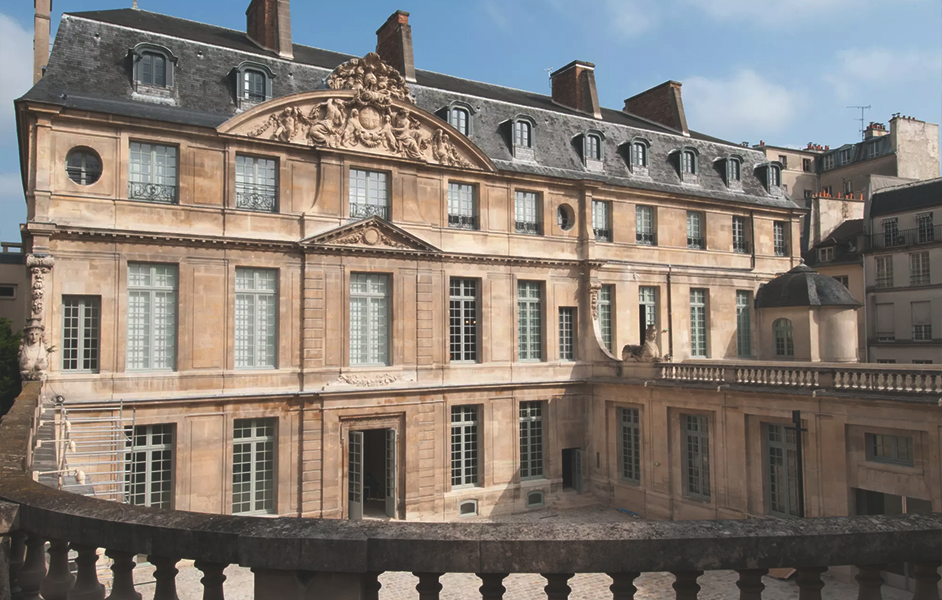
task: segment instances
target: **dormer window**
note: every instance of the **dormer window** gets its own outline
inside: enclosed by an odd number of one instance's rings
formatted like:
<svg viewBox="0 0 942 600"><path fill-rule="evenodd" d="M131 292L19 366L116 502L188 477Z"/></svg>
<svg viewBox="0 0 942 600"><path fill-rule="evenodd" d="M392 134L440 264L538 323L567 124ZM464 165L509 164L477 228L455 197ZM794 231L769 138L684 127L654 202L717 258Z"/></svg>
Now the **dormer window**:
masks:
<svg viewBox="0 0 942 600"><path fill-rule="evenodd" d="M178 60L168 48L150 43L140 43L129 51L133 64L133 81L136 92L143 93L155 93L159 95L163 91L173 87L173 70Z"/></svg>
<svg viewBox="0 0 942 600"><path fill-rule="evenodd" d="M452 107L449 112L449 123L457 130L464 135L468 136L470 132L469 128L470 118L469 111L462 107Z"/></svg>
<svg viewBox="0 0 942 600"><path fill-rule="evenodd" d="M781 169L777 166L773 165L769 167L768 177L769 187L777 187L781 186Z"/></svg>
<svg viewBox="0 0 942 600"><path fill-rule="evenodd" d="M237 104L243 108L256 105L271 99L272 93L274 74L266 65L245 61L234 69L236 84Z"/></svg>
<svg viewBox="0 0 942 600"><path fill-rule="evenodd" d="M679 174L682 182L689 184L697 184L699 168L698 161L698 151L694 148L688 147L680 148L678 159Z"/></svg>
<svg viewBox="0 0 942 600"><path fill-rule="evenodd" d="M628 166L632 173L639 175L647 175L650 142L643 138L633 138L628 144L626 160L627 159Z"/></svg>
<svg viewBox="0 0 942 600"><path fill-rule="evenodd" d="M776 161L763 163L756 166L756 169L764 172L765 187L770 194L777 195L782 194L782 164Z"/></svg>
<svg viewBox="0 0 942 600"><path fill-rule="evenodd" d="M726 162L726 173L727 185L730 187L741 185L741 178L742 160L737 157L729 157Z"/></svg>
<svg viewBox="0 0 942 600"><path fill-rule="evenodd" d="M583 161L587 170L599 172L604 170L603 159L603 144L604 136L598 131L591 130L584 133L582 137L582 145Z"/></svg>
<svg viewBox="0 0 942 600"><path fill-rule="evenodd" d="M523 115L517 115L512 121L512 140L514 157L519 160L534 161L533 141L534 141L533 135L535 123L530 117Z"/></svg>

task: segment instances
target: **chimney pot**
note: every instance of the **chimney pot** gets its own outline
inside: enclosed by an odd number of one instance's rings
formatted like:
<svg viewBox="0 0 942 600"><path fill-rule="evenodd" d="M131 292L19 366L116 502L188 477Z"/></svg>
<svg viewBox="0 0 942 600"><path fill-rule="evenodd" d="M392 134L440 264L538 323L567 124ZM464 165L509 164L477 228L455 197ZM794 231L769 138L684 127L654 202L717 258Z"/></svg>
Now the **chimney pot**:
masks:
<svg viewBox="0 0 942 600"><path fill-rule="evenodd" d="M593 116L600 120L602 116L594 76L595 64L583 61L576 60L550 74L552 86L552 98L554 102Z"/></svg>
<svg viewBox="0 0 942 600"><path fill-rule="evenodd" d="M383 61L399 71L407 82L416 82L413 52L412 32L409 23L409 13L397 9L376 32L377 38L376 51Z"/></svg>
<svg viewBox="0 0 942 600"><path fill-rule="evenodd" d="M290 0L251 0L246 12L247 34L250 39L264 49L275 52L282 58L293 59L293 47L291 33Z"/></svg>

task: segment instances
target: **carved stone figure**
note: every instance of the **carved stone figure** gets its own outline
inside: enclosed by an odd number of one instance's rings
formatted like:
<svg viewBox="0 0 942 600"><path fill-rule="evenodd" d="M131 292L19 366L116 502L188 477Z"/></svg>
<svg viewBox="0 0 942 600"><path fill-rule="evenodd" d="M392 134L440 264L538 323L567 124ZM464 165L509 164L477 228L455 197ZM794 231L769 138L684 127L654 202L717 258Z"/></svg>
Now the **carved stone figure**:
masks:
<svg viewBox="0 0 942 600"><path fill-rule="evenodd" d="M368 376L348 374L341 374L338 378L338 383L344 383L360 387L379 387L391 384L399 381L403 378L401 374L396 374L387 373L374 376Z"/></svg>
<svg viewBox="0 0 942 600"><path fill-rule="evenodd" d="M46 371L48 367L47 350L43 337L45 327L36 319L30 319L29 323L25 329L18 356L20 373L23 381L45 381Z"/></svg>
<svg viewBox="0 0 942 600"><path fill-rule="evenodd" d="M591 280L589 287L589 294L591 315L593 320L597 320L599 312L598 303L599 293L601 289L601 286L600 282L596 280Z"/></svg>
<svg viewBox="0 0 942 600"><path fill-rule="evenodd" d="M660 362L661 360L659 349L656 342L657 329L655 325L648 325L645 334L645 343L642 345L627 345L623 347L622 356L622 361L649 362Z"/></svg>
<svg viewBox="0 0 942 600"><path fill-rule="evenodd" d="M332 148L340 147L346 119L341 109L342 103L338 100L331 98L324 103L313 108L308 118L313 122L309 131L309 139L313 145L326 145Z"/></svg>
<svg viewBox="0 0 942 600"><path fill-rule="evenodd" d="M378 229L374 227L364 227L337 238L330 242L334 244L361 244L369 246L382 246L403 249L410 249L410 246L394 240Z"/></svg>
<svg viewBox="0 0 942 600"><path fill-rule="evenodd" d="M305 131L309 130L311 123L304 115L300 108L296 107L286 107L281 111L270 116L265 123L248 134L254 137L257 137L269 130L272 130L271 138L284 142L291 142Z"/></svg>
<svg viewBox="0 0 942 600"><path fill-rule="evenodd" d="M409 90L405 81L397 70L382 61L378 54L371 52L361 58L355 58L337 67L329 77L327 82L329 89L347 89L358 90L357 98L367 104L377 102L387 102L391 98L410 103L414 103L410 95Z"/></svg>
<svg viewBox="0 0 942 600"><path fill-rule="evenodd" d="M31 295L31 314L32 318L37 319L37 324L42 324L44 309L45 283L45 277L50 271L54 264L54 260L52 256L48 255L37 255L29 254L26 263L32 274Z"/></svg>

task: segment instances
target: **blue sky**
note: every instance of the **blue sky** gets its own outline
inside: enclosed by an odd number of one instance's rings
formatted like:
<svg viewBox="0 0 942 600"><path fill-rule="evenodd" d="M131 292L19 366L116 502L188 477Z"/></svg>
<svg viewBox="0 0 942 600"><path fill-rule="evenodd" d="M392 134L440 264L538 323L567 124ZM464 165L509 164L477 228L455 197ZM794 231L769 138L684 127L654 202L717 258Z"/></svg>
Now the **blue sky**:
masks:
<svg viewBox="0 0 942 600"><path fill-rule="evenodd" d="M411 12L416 67L520 89L549 93L547 72L576 59L595 62L598 92L603 106L621 109L624 99L669 79L681 81L688 124L693 129L732 141L797 146L812 142L834 146L859 139L859 112L848 105L871 105L867 119L886 123L894 112L938 123L942 120L942 3L938 0L528 0L467 0L461 3L438 0L368 0L356 3L321 0L296 0L291 4L294 42L359 55L375 48L375 31L396 8ZM0 240L19 240L18 224L25 220L25 207L19 175L12 102L31 86L33 1L25 0L0 1ZM248 0L139 0L140 8L242 30ZM128 7L131 0L54 0L53 29L63 12Z"/></svg>

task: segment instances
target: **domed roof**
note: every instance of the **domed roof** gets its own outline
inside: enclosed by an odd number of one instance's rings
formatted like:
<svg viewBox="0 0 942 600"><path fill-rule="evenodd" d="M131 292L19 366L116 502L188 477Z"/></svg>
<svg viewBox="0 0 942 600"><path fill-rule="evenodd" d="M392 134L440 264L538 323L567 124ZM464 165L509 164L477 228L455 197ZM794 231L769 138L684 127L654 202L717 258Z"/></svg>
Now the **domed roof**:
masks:
<svg viewBox="0 0 942 600"><path fill-rule="evenodd" d="M789 271L760 287L756 295L755 304L756 308L780 307L801 307L836 306L857 307L861 304L855 300L844 285L830 276L821 274L801 263Z"/></svg>

